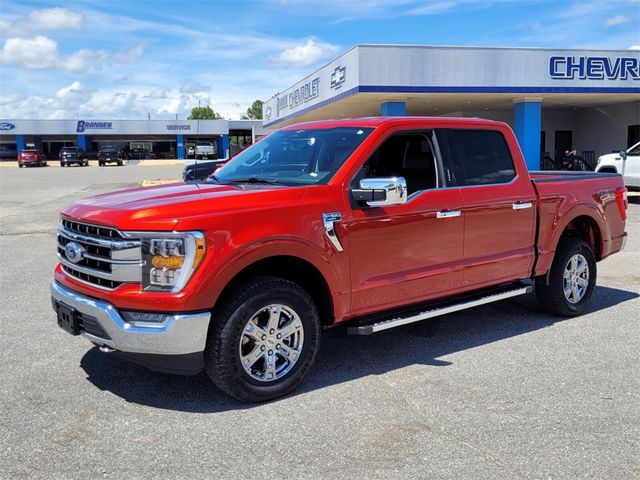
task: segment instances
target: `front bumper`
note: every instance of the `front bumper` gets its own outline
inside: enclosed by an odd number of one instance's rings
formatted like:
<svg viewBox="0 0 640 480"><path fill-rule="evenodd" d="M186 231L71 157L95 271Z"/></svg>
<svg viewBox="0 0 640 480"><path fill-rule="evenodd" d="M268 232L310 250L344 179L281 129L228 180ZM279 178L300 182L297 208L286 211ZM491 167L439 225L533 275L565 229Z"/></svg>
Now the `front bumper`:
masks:
<svg viewBox="0 0 640 480"><path fill-rule="evenodd" d="M208 311L187 314L177 313L168 317L165 323L150 327L134 326L122 317L116 307L109 303L98 300L73 292L54 280L51 285L51 292L54 310L57 302L72 308L83 320L86 327L80 329L80 334L99 346L106 346L122 353L160 355L188 355L204 351L211 315Z"/></svg>

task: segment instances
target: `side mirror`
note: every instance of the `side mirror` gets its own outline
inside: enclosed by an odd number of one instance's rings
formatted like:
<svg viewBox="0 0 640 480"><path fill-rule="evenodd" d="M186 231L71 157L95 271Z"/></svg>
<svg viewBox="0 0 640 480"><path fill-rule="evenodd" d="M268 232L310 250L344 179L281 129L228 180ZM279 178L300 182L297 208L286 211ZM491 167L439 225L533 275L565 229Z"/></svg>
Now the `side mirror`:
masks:
<svg viewBox="0 0 640 480"><path fill-rule="evenodd" d="M370 178L360 180L360 189L352 189L351 194L353 199L360 204L364 203L371 207L378 207L404 204L407 200L407 187L406 180L402 177L387 177L383 178Z"/></svg>
<svg viewBox="0 0 640 480"><path fill-rule="evenodd" d="M624 150L623 150L619 152L619 156L624 160L626 160L626 159L628 155L626 151Z"/></svg>

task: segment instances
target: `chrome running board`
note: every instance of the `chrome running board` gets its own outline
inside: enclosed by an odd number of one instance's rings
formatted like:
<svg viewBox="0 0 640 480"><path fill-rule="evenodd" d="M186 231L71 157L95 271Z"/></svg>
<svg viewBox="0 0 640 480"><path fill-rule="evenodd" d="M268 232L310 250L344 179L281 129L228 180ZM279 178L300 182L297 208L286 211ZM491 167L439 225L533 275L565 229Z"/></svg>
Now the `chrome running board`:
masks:
<svg viewBox="0 0 640 480"><path fill-rule="evenodd" d="M514 297L531 293L533 288L529 285L516 288L466 301L424 311L417 314L405 317L400 314L392 318L373 323L350 327L348 329L348 333L352 335L369 335L377 332L412 323L463 310L486 304L495 302Z"/></svg>

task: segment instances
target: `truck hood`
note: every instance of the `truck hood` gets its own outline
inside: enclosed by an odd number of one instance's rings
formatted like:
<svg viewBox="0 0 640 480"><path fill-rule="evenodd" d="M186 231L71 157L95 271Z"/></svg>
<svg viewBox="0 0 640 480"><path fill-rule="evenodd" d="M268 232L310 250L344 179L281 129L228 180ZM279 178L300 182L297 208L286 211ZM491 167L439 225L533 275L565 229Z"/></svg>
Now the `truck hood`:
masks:
<svg viewBox="0 0 640 480"><path fill-rule="evenodd" d="M264 209L280 205L289 205L299 199L304 193L306 187L293 187L262 185L229 185L178 183L146 188L137 188L107 193L76 201L62 211L62 215L81 221L114 227L123 230L185 230L193 228L192 224L197 224L198 218L232 212L239 212L251 209Z"/></svg>
<svg viewBox="0 0 640 480"><path fill-rule="evenodd" d="M609 153L611 154L606 154L599 157L599 159L602 163L602 161L611 162L618 161L622 161L622 159L618 153Z"/></svg>

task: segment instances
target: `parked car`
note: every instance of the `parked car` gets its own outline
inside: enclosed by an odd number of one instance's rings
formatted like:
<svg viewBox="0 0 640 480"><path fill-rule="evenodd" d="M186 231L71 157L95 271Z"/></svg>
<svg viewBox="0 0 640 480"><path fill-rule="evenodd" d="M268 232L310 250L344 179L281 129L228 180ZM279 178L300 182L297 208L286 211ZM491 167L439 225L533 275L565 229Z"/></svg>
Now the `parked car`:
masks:
<svg viewBox="0 0 640 480"><path fill-rule="evenodd" d="M47 166L47 160L45 155L40 150L36 149L24 149L18 154L17 159L18 165L21 169L23 167L36 166L40 167Z"/></svg>
<svg viewBox="0 0 640 480"><path fill-rule="evenodd" d="M79 200L63 210L58 236L58 257L50 292L60 328L74 335L82 335L108 353L171 373L194 374L204 370L221 390L246 402L266 401L289 393L301 383L317 356L322 329L347 324L349 334L364 335L481 305L534 292L543 308L553 314L568 317L585 313L595 292L597 263L625 247L626 191L620 175L586 172L529 172L513 131L505 123L471 118L379 117L312 122L290 126L273 133L235 157L206 182L131 189ZM516 315L503 308L502 315Z"/></svg>
<svg viewBox="0 0 640 480"><path fill-rule="evenodd" d="M205 161L197 161L187 165L184 167L182 177L184 182L200 182L205 180L214 173L217 169L222 167L227 161L227 159L219 159L221 160Z"/></svg>
<svg viewBox="0 0 640 480"><path fill-rule="evenodd" d="M126 160L124 156L119 147L115 146L108 145L104 145L99 148L98 155L98 162L99 166L103 166L108 163L116 163L120 166L124 165Z"/></svg>
<svg viewBox="0 0 640 480"><path fill-rule="evenodd" d="M635 189L640 188L640 141L629 148L618 153L607 154L598 158L597 165L595 171L600 172L617 173L623 175L624 181L627 186Z"/></svg>
<svg viewBox="0 0 640 480"><path fill-rule="evenodd" d="M196 159L200 159L205 158L209 159L215 156L215 150L213 144L210 142L198 142L196 146L195 153Z"/></svg>
<svg viewBox="0 0 640 480"><path fill-rule="evenodd" d="M69 166L75 164L82 166L89 166L88 158L86 154L83 150L78 147L62 147L60 150L58 155L61 167Z"/></svg>
<svg viewBox="0 0 640 480"><path fill-rule="evenodd" d="M0 144L0 160L13 160L17 158L17 151L15 147L13 146L6 145L2 144Z"/></svg>
<svg viewBox="0 0 640 480"><path fill-rule="evenodd" d="M127 151L127 157L130 159L142 160L151 159L155 159L156 155L152 152L146 149L142 148L135 148Z"/></svg>

